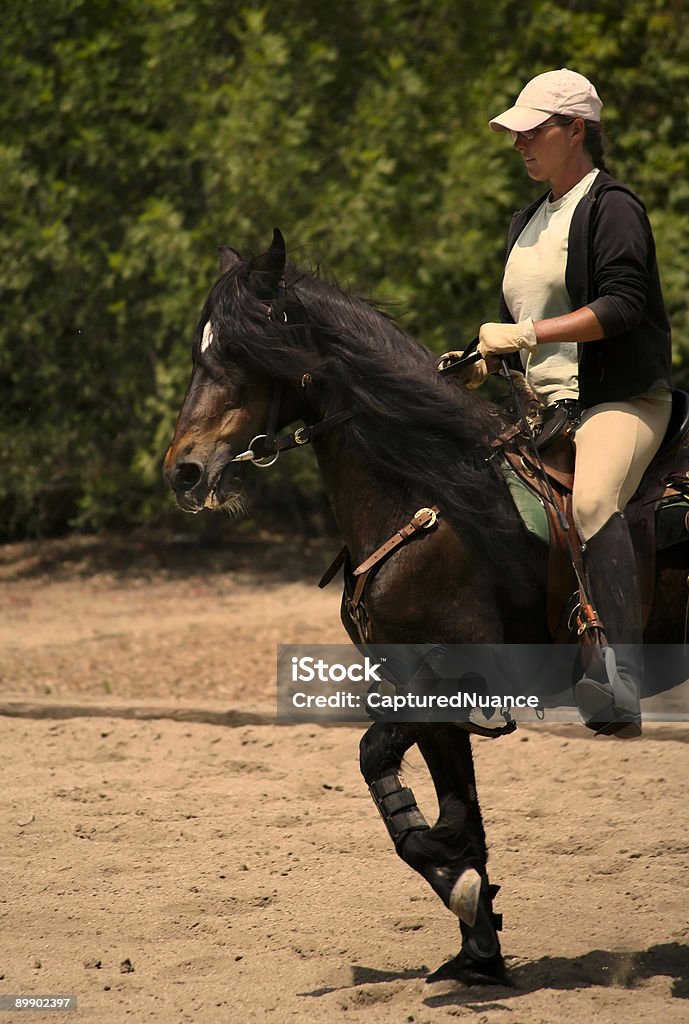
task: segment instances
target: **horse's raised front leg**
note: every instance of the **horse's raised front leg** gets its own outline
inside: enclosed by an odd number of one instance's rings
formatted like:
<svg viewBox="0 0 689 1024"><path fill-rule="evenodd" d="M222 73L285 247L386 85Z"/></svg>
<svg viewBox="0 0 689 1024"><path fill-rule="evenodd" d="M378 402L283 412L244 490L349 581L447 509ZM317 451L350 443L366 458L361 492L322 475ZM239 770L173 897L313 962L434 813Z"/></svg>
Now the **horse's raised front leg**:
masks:
<svg viewBox="0 0 689 1024"><path fill-rule="evenodd" d="M370 727L361 741L361 770L400 857L426 879L445 904L460 920L462 946L459 954L428 977L429 982L453 977L468 984L505 982L505 971L497 933L501 926L500 917L492 912L492 899L498 889L489 885L487 874L485 836L477 797L469 734L451 725L377 722ZM439 808L439 820L430 828L418 807L412 790L401 783L399 775L403 755L416 742L427 764L435 786Z"/></svg>

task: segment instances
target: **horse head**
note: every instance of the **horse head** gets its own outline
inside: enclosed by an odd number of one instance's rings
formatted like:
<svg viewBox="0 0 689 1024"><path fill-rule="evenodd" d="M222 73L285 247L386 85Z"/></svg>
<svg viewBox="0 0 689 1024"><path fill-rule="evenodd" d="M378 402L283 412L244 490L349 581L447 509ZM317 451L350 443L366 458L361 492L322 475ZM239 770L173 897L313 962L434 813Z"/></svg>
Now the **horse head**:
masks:
<svg viewBox="0 0 689 1024"><path fill-rule="evenodd" d="M237 511L242 507L244 469L248 462L257 462L260 455L269 449L265 438L298 416L297 387L284 387L272 357L285 343L285 336L298 329L287 323L284 276L286 252L283 236L276 228L269 250L252 260L243 260L239 253L227 245L220 248L220 275L205 304L194 336L192 373L171 444L164 462L164 476L184 511L197 512L204 507Z"/></svg>
<svg viewBox="0 0 689 1024"><path fill-rule="evenodd" d="M363 505L380 506L381 494L392 513L402 501L426 506L442 498L446 518L480 547L482 542L477 525L488 513L506 522L514 515L505 484L495 468L488 440L502 419L479 398L457 387L436 372L434 355L402 329L396 319L314 271L286 264L283 236L276 229L269 250L252 260L245 260L231 247L221 249L221 272L204 305L194 336L192 374L163 471L182 508L195 513L203 507L245 512L243 478L247 466L293 445L275 433L298 419L305 423L291 436L296 445L312 442L328 496L341 529L357 512L351 496L354 485ZM493 529L490 544L498 543Z"/></svg>

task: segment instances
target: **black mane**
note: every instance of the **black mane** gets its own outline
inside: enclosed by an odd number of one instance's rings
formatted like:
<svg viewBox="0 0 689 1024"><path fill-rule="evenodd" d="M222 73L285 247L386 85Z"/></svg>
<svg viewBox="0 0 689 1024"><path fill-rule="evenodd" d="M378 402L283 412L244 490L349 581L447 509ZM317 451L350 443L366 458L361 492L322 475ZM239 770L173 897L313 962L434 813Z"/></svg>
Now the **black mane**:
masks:
<svg viewBox="0 0 689 1024"><path fill-rule="evenodd" d="M377 477L393 479L427 504L438 504L452 522L472 535L486 535L485 516L494 524L493 542L517 521L516 512L490 457L489 439L499 433L502 421L494 406L437 373L432 353L402 330L397 322L372 304L321 278L320 274L288 266L286 272L288 320L284 323L268 318L266 302L257 299L255 284L249 287L250 262L239 261L219 279L209 295L196 331L196 359L218 374L226 361L259 368L271 377L295 384L307 369L314 379L314 391L324 396L324 409L353 408L358 412L346 426L348 445L355 446ZM206 321L210 320L218 341L202 355L199 343Z"/></svg>

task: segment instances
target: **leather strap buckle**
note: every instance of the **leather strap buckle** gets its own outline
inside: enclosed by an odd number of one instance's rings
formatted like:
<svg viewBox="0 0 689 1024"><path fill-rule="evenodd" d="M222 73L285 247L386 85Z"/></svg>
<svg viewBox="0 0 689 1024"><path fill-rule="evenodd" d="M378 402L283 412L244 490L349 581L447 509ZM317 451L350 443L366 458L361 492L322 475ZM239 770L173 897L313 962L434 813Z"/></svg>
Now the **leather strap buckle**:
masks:
<svg viewBox="0 0 689 1024"><path fill-rule="evenodd" d="M414 514L413 518L416 522L417 528L428 529L436 524L438 517L438 510L430 507L425 507L420 509Z"/></svg>

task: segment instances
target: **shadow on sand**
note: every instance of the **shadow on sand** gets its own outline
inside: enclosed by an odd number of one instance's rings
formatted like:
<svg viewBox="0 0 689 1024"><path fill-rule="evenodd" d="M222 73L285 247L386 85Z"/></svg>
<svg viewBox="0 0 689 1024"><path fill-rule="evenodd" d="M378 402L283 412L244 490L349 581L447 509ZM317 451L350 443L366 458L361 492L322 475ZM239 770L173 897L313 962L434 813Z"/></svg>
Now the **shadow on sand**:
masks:
<svg viewBox="0 0 689 1024"><path fill-rule="evenodd" d="M595 950L578 957L547 957L521 964L508 966L513 987L493 986L482 988L469 988L457 982L454 990L433 995L432 987L423 1002L430 1007L440 1007L454 1004L484 1006L487 1000L496 1008L495 999L499 991L499 1000L506 1001L543 989L570 990L594 987L617 987L631 989L655 977L666 976L672 979L671 997L689 1000L689 947L675 942L651 947L644 951L621 953Z"/></svg>
<svg viewBox="0 0 689 1024"><path fill-rule="evenodd" d="M511 986L483 986L469 987L459 982L451 983L454 987L448 992L448 982L443 982L443 991L434 996L434 988L430 986L424 1004L431 1007L458 1005L486 1009L505 1008L505 1002L543 989L568 990L596 987L615 987L631 989L657 976L667 976L673 980L671 994L673 998L689 999L689 946L669 942L643 951L622 953L594 950L579 957L550 957L510 966ZM352 964L352 981L346 985L326 987L299 993L302 997L318 998L336 992L342 992L365 986L400 981L422 980L429 972L426 966L398 971L389 971Z"/></svg>

